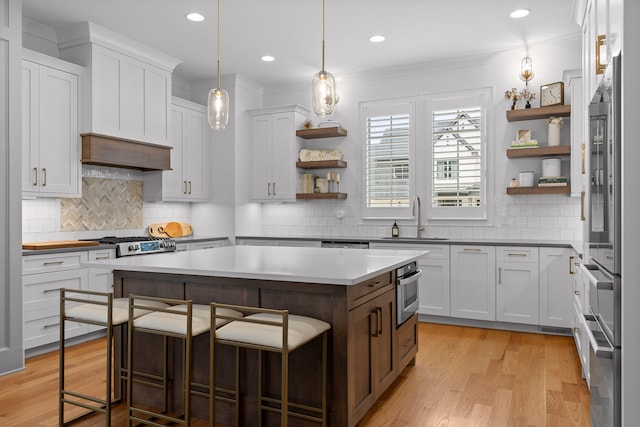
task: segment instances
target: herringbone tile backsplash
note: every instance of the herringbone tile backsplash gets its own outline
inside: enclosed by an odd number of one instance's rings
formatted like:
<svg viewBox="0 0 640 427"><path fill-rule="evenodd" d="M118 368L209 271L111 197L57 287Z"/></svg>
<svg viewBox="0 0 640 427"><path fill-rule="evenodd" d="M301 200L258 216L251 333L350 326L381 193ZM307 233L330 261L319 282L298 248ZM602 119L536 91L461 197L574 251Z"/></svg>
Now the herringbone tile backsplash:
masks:
<svg viewBox="0 0 640 427"><path fill-rule="evenodd" d="M138 181L111 179L82 177L82 199L61 199L61 231L115 230L120 229L143 229L143 192L142 181Z"/></svg>

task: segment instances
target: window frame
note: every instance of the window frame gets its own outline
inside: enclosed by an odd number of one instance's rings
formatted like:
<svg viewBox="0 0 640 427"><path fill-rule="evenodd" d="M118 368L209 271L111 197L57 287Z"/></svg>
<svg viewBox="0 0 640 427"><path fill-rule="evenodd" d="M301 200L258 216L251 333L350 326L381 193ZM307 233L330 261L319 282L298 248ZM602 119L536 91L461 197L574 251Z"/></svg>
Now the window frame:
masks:
<svg viewBox="0 0 640 427"><path fill-rule="evenodd" d="M412 219L411 206L412 195L416 195L416 129L418 128L416 111L417 97L403 97L391 99L368 101L361 102L359 106L361 130L363 135L361 145L362 160L361 199L362 220L390 219L397 220ZM409 114L409 145L408 149L409 185L409 194L408 207L367 207L367 198L367 117L394 115L396 114Z"/></svg>
<svg viewBox="0 0 640 427"><path fill-rule="evenodd" d="M491 217L493 194L493 177L490 166L493 157L492 130L492 88L481 88L477 89L425 95L426 104L424 118L425 137L424 144L420 144L420 161L425 163L420 163L420 194L425 196L421 205L426 209L426 221L442 225L457 225L470 222L477 224L482 222L488 223ZM432 115L434 111L438 111L469 106L474 104L481 107L481 134L481 190L480 194L481 205L477 207L441 206L432 206L433 182L433 146Z"/></svg>

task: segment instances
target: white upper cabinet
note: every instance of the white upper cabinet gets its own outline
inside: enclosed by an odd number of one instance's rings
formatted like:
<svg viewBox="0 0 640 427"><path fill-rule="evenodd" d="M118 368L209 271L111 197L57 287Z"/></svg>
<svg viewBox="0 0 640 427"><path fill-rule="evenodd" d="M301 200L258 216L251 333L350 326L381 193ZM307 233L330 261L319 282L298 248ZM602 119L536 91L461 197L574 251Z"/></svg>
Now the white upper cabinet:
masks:
<svg viewBox="0 0 640 427"><path fill-rule="evenodd" d="M84 68L28 50L24 50L22 67L22 196L33 197L81 197L81 173L79 135L78 131L79 113L79 85Z"/></svg>
<svg viewBox="0 0 640 427"><path fill-rule="evenodd" d="M144 186L144 197L146 201L185 201L190 202L207 201L209 197L209 175L208 171L209 157L209 127L207 121L207 107L174 97L172 108L172 137L171 164L172 170L145 173Z"/></svg>
<svg viewBox="0 0 640 427"><path fill-rule="evenodd" d="M298 181L295 165L298 151L297 140L295 131L300 128L309 113L309 109L297 105L250 111L251 117L251 192L250 197L252 201L292 201L296 199L296 190Z"/></svg>
<svg viewBox="0 0 640 427"><path fill-rule="evenodd" d="M174 68L180 61L89 22L84 22L67 28L59 33L60 49L60 57L87 67L89 71L89 77L83 88L83 98L86 106L81 131L83 133L94 133L167 146L171 146L170 114L171 108L171 76Z"/></svg>

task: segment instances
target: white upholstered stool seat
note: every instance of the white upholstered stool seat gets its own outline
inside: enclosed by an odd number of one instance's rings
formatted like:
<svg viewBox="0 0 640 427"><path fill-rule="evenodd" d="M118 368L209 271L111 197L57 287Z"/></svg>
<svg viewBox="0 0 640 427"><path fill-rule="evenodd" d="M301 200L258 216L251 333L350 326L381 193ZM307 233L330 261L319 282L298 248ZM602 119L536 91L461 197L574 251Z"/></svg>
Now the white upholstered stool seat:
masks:
<svg viewBox="0 0 640 427"><path fill-rule="evenodd" d="M94 412L104 413L106 426L111 425L111 406L121 400L119 396L111 397L112 385L111 381L112 367L112 344L113 328L125 324L129 319L129 298L114 298L112 293L71 289L60 289L60 311L61 315L60 328L59 414L59 425L67 425ZM106 328L107 347L106 356L106 387L104 399L65 389L65 321L95 325ZM71 420L64 420L64 410L66 404L83 407L91 411ZM125 377L122 369L113 375L114 381L122 381ZM135 310L134 316L138 317L150 312L147 310ZM166 307L167 303L151 302L149 304L158 307Z"/></svg>
<svg viewBox="0 0 640 427"><path fill-rule="evenodd" d="M259 313L244 317L242 321L234 321L216 330L216 339L221 340L246 344L252 344L281 350L283 345L283 316L272 313ZM330 325L326 322L310 317L288 314L288 332L287 343L289 351L293 351L302 345L330 329ZM253 323L254 320L269 323ZM226 309L216 308L219 312Z"/></svg>
<svg viewBox="0 0 640 427"><path fill-rule="evenodd" d="M240 379L240 365L239 348L258 349L258 426L262 426L262 415L263 411L280 413L280 427L287 427L289 415L320 423L324 427L327 422L326 392L327 362L327 333L331 327L329 323L312 317L290 314L285 310L281 310L211 303L211 324L217 324L221 320L230 322L211 331L210 356L210 384L215 384L215 344L236 346L236 362L235 389L229 390L214 386L214 398L210 399L210 425L215 425L215 399L234 403L236 408L235 419L236 426L241 424L239 418L240 395L239 391ZM322 337L322 357L321 390L321 402L318 406L289 402L288 391L289 387L288 354L320 336ZM263 366L262 351L281 353L280 381L281 385L280 398L274 398L263 395ZM241 311L246 317L234 319L224 314L225 310Z"/></svg>
<svg viewBox="0 0 640 427"><path fill-rule="evenodd" d="M187 326L186 315L188 308L188 304L172 305L165 311L154 311L135 319L134 323L137 328L169 333L179 335L187 335ZM197 336L210 330L210 305L192 304L192 335ZM223 312L226 316L233 317L242 317L242 313L228 309ZM220 319L216 326L217 327L229 322L229 320Z"/></svg>

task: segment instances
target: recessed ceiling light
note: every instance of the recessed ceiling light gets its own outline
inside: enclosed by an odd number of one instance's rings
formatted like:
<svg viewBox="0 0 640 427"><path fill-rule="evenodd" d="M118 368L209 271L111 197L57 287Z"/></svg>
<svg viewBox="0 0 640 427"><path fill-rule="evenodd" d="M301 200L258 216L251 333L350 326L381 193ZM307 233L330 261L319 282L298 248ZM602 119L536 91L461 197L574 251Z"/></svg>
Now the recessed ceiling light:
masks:
<svg viewBox="0 0 640 427"><path fill-rule="evenodd" d="M274 57L270 55L265 55L261 57L261 60L265 62L271 62L275 61L275 57Z"/></svg>
<svg viewBox="0 0 640 427"><path fill-rule="evenodd" d="M186 18L189 20L193 22L200 22L204 21L205 17L201 14L196 12L193 12L188 14L187 13Z"/></svg>
<svg viewBox="0 0 640 427"><path fill-rule="evenodd" d="M526 9L519 9L512 12L511 11L510 17L513 18L520 18L525 17L530 14L530 10Z"/></svg>
<svg viewBox="0 0 640 427"><path fill-rule="evenodd" d="M374 35L369 38L370 41L374 43L379 43L384 41L385 40L385 36L381 35Z"/></svg>

